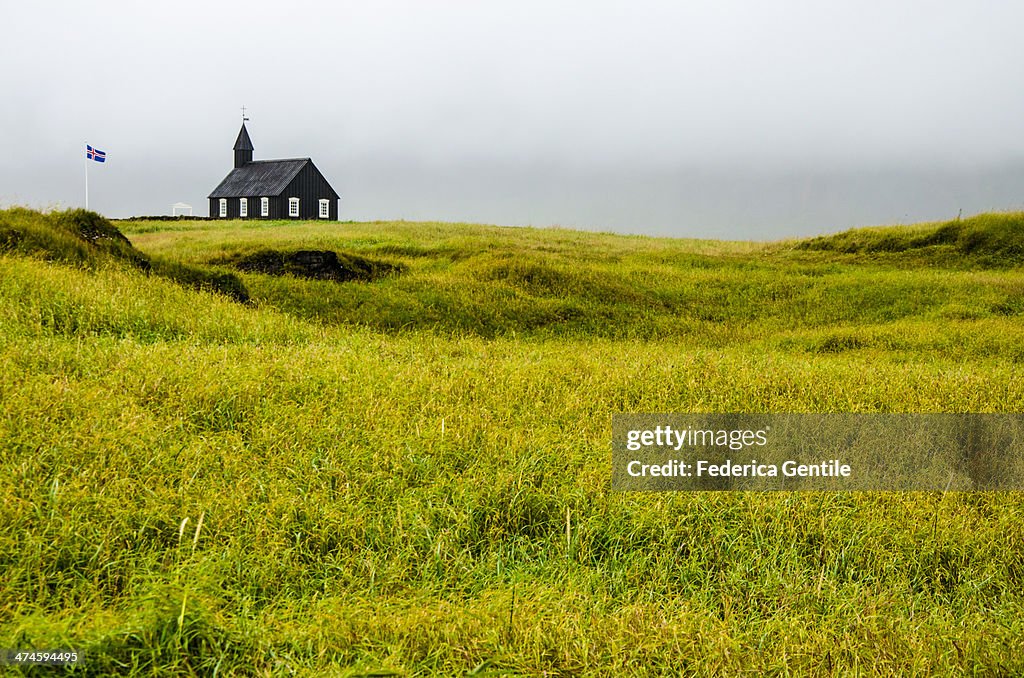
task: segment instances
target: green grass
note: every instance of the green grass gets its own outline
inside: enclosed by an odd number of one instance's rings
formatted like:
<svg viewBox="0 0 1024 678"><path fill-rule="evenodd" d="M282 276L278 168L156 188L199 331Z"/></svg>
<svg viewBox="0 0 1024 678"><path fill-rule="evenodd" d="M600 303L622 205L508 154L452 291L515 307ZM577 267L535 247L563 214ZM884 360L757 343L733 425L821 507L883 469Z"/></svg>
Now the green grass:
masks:
<svg viewBox="0 0 1024 678"><path fill-rule="evenodd" d="M0 253L7 252L17 253L95 270L104 267L132 268L172 280L195 289L212 291L227 295L238 301L248 301L248 292L233 273L209 271L208 267L184 265L177 261L148 256L137 250L111 222L97 214L80 209L44 214L23 208L0 210Z"/></svg>
<svg viewBox="0 0 1024 678"><path fill-rule="evenodd" d="M981 216L1004 244L983 253L855 250L797 243L702 242L457 224L320 224L209 222L119 222L142 257L238 278L251 296L248 303L141 271L64 241L0 254L0 647L78 647L84 675L329 675L404 674L547 675L749 674L1018 675L1024 672L1024 514L1018 493L617 494L609 491L611 414L652 411L915 412L1024 411L1024 275L1011 254L1022 215ZM403 272L368 282L337 283L232 271L226 262L265 250L321 249L401 266ZM52 218L22 211L3 219L48 235ZM870 238L903 237L895 229L872 231Z"/></svg>

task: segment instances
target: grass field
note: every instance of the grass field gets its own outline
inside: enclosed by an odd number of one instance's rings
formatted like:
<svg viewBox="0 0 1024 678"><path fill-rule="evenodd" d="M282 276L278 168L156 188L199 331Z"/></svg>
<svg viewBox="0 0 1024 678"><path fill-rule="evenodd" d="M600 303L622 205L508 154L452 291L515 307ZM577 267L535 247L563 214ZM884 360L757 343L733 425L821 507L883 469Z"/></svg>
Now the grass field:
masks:
<svg viewBox="0 0 1024 678"><path fill-rule="evenodd" d="M0 213L0 648L77 648L84 656L73 675L960 675L1024 675L1024 510L1019 493L611 493L611 415L621 412L1024 412L1024 214L992 214L941 224L859 230L817 239L776 243L695 241L439 223L119 222L123 243L103 220L80 211L51 215L16 209ZM330 250L373 276L345 283L239 270L239 261L302 250Z"/></svg>

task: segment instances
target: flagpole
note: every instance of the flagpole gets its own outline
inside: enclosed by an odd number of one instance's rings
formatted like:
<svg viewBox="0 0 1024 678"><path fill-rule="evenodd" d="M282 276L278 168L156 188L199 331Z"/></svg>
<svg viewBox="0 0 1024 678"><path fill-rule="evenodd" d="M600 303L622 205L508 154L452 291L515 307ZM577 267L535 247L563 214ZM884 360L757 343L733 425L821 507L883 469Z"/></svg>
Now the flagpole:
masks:
<svg viewBox="0 0 1024 678"><path fill-rule="evenodd" d="M85 159L85 170L86 168L85 177L85 209L88 210L89 208L89 198L88 175L89 161L88 154L86 154Z"/></svg>

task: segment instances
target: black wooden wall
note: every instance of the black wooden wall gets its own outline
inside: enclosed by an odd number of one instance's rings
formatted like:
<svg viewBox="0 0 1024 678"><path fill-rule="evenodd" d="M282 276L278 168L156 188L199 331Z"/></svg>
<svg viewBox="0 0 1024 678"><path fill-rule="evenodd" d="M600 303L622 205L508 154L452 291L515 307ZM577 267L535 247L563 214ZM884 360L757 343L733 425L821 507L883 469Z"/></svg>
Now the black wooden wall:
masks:
<svg viewBox="0 0 1024 678"><path fill-rule="evenodd" d="M330 220L337 220L337 194L311 162L304 166L297 176L293 179L280 196L282 218L288 218L288 198L296 197L300 199L300 214L299 219L308 220L318 219L319 209L319 199L330 199Z"/></svg>

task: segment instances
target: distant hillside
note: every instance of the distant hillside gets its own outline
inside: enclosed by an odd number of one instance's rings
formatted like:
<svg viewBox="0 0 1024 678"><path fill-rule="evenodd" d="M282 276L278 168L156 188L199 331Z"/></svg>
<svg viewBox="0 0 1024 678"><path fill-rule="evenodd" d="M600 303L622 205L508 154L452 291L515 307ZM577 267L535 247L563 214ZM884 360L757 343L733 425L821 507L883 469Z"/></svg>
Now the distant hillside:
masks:
<svg viewBox="0 0 1024 678"><path fill-rule="evenodd" d="M119 222L134 243L102 216L81 210L47 213L18 208L0 211L0 250L93 269L115 266L168 278L191 288L214 291L322 324L360 326L390 333L417 329L485 337L516 335L650 339L684 338L711 346L775 336L805 328L816 335L798 341L811 347L874 346L882 340L817 337L821 330L847 323L929 320L938 317L1004 318L1024 313L1024 300L1017 277L993 280L980 273L1024 264L1024 213L988 214L942 223L855 229L828 236L780 243L748 243L639 237L555 229L505 228L471 224L388 222L363 223L252 221ZM890 276L892 270L943 269L958 275Z"/></svg>

